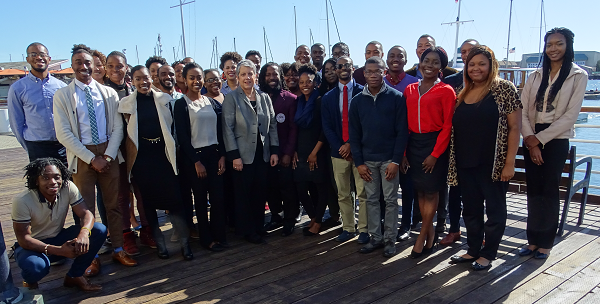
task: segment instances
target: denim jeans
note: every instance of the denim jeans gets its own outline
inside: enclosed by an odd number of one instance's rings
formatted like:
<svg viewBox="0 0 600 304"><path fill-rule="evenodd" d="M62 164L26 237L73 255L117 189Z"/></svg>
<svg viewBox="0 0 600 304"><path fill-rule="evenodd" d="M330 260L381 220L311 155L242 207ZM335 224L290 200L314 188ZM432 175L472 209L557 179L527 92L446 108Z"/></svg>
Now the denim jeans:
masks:
<svg viewBox="0 0 600 304"><path fill-rule="evenodd" d="M35 283L39 281L49 273L50 265L50 258L44 253L24 249L16 245L15 255L18 265L22 271L22 276L25 282L30 283ZM106 227L100 223L94 223L89 240L89 248L88 252L75 258L73 263L67 275L71 277L79 277L83 275L85 271L90 265L98 251L106 239L107 233ZM74 225L64 229L56 237L40 240L45 243L56 246L60 246L69 240L76 238L80 232L81 226Z"/></svg>
<svg viewBox="0 0 600 304"><path fill-rule="evenodd" d="M0 243L0 288L5 299L9 298L13 298L19 295L19 290L14 286L12 276L9 260L6 251L6 247L5 243L2 228L0 224L0 235L2 239Z"/></svg>
<svg viewBox="0 0 600 304"><path fill-rule="evenodd" d="M387 166L392 162L391 161L366 161L365 164L372 173L372 181L364 183L365 190L367 198L368 227L368 231L371 237L372 242L377 242L386 241L395 242L398 232L398 198L399 176L400 172L396 174L395 178L389 181L385 177L385 173ZM381 230L380 211L380 188L383 188L383 192L385 201L384 232L382 236Z"/></svg>

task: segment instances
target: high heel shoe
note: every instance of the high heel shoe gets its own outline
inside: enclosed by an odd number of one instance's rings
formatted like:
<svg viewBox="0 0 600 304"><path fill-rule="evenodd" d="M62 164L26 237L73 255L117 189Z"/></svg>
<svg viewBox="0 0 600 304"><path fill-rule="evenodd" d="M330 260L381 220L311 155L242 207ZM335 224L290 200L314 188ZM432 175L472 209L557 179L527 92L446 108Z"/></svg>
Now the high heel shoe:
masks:
<svg viewBox="0 0 600 304"><path fill-rule="evenodd" d="M416 259L422 256L425 250L424 248L422 252L420 252L420 253L413 250L411 250L411 252L410 256L412 259Z"/></svg>

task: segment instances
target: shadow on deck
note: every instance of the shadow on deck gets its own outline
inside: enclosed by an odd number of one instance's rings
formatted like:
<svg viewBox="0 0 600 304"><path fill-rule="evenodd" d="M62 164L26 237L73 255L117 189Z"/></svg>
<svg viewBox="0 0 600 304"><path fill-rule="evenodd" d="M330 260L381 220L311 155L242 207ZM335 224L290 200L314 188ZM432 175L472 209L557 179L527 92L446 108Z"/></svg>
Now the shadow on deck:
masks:
<svg viewBox="0 0 600 304"><path fill-rule="evenodd" d="M526 243L526 202L523 194L509 193L507 226L499 251L498 258L489 272L473 272L468 265L449 265L448 260L453 254L466 252L465 230L460 241L449 247L441 247L430 256L415 260L408 257L418 232L413 232L411 240L397 243L397 255L392 258L384 258L381 251L365 255L357 253L361 246L354 240L344 243L335 242L336 231L330 230L314 237L303 237L298 228L293 235L283 238L277 230L267 237L268 244L254 246L229 234L230 249L220 253L211 253L194 243L195 260L189 262L183 261L176 243L169 243L171 259L159 260L152 249L141 247L142 255L138 256L139 266L130 269L113 263L108 255L102 255L102 273L92 281L103 285L103 291L96 293L84 293L77 290L62 287L62 280L71 263L51 268L50 274L40 282L40 291L47 303L309 303L532 303L536 301L566 303L600 303L600 206L588 205L582 226L576 226L579 204L572 203L564 236L556 238L556 245L547 261L518 256L518 249ZM1 189L0 200L0 220L4 228L5 240L9 247L15 242L10 215L11 198L23 189L22 168L27 162L25 153L21 148L0 150ZM21 282L20 270L11 260L14 282ZM171 232L171 226L167 224L162 227L168 237Z"/></svg>

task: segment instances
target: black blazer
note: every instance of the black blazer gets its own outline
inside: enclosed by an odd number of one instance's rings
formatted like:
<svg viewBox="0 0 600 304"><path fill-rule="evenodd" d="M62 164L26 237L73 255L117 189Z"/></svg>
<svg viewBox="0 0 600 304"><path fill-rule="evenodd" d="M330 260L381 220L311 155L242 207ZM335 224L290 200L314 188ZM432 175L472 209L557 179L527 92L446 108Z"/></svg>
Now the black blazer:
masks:
<svg viewBox="0 0 600 304"><path fill-rule="evenodd" d="M200 160L195 150L191 143L191 125L187 103L184 97L183 97L175 101L174 109L175 125L177 138L184 157L193 163L195 163ZM217 131L218 149L221 156L225 156L225 151L222 128L222 118L219 109L218 101L208 97L217 116Z"/></svg>

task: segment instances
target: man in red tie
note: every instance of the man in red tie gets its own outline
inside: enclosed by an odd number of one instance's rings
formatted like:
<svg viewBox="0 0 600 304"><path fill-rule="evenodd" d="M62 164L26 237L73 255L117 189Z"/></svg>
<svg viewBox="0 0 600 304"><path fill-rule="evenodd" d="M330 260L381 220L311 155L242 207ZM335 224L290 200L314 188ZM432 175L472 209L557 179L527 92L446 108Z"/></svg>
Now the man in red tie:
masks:
<svg viewBox="0 0 600 304"><path fill-rule="evenodd" d="M341 56L335 66L339 82L337 86L322 97L322 115L323 131L330 145L331 155L335 180L338 192L338 199L343 225L343 232L335 239L340 242L345 242L356 236L355 219L355 201L351 193L351 178L354 177L356 192L359 202L358 230L359 234L358 243L365 244L370 240L367 230L366 195L364 191L363 181L360 177L353 161L349 140L349 125L348 114L352 98L363 90L363 86L357 83L353 78L354 69L352 59L346 56Z"/></svg>

